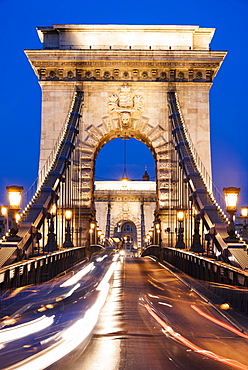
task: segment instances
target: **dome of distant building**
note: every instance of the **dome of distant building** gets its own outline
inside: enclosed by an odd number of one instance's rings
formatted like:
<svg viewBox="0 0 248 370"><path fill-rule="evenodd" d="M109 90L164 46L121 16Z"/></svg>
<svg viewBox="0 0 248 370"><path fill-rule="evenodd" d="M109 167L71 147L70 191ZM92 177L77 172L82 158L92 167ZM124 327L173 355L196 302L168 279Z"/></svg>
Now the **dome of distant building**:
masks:
<svg viewBox="0 0 248 370"><path fill-rule="evenodd" d="M142 180L145 181L149 181L150 179L150 177L147 171L147 169L145 169L145 171L142 177Z"/></svg>

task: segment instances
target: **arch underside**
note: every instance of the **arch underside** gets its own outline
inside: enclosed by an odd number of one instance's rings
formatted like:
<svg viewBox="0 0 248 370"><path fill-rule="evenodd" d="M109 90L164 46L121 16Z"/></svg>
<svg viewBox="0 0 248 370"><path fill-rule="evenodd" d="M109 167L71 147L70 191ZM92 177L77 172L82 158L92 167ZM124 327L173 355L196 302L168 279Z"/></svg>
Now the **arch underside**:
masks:
<svg viewBox="0 0 248 370"><path fill-rule="evenodd" d="M82 205L86 207L93 207L94 191L94 171L96 156L102 147L111 140L121 137L126 138L134 138L143 142L151 151L154 157L155 161L157 185L157 208L166 207L168 198L168 190L173 180L173 172L176 166L172 152L174 149L172 142L168 140L168 131L159 125L154 127L149 124L149 119L143 116L139 119L134 121L132 127L124 129L120 127L118 121L109 117L104 117L98 126L90 125L85 128L86 135L85 140L80 141L78 148L81 160L80 167L81 192L82 196Z"/></svg>

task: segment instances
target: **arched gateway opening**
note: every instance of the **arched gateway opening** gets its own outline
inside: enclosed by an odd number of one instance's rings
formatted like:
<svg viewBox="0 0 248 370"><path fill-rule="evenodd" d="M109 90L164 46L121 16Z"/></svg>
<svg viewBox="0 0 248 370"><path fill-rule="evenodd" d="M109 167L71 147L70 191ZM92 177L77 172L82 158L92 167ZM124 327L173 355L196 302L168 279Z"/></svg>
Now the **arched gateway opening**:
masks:
<svg viewBox="0 0 248 370"><path fill-rule="evenodd" d="M155 160L156 182L155 192L152 196L156 203L149 217L149 225L145 225L143 219L147 212L143 209L147 207L141 200L139 217L130 210L130 201L123 200L123 206L121 210L113 212L122 216L113 222L110 203L106 210L104 219L108 219L106 227L102 224L101 228L107 238L113 237L114 224L122 220L129 220L135 223L139 234L137 243L139 248L143 248L145 237L156 221L160 226L162 239L170 215L171 205L177 201L177 195L173 188L177 178L174 146L172 138L167 99L167 91L159 84L151 85L145 92L141 84L126 82L113 82L106 87L105 83L93 81L94 83L83 83L85 98L85 105L82 111L81 128L79 132L80 137L78 147L80 154L80 175L82 188L81 193L81 200L86 212L88 211L88 219L101 222L95 213L94 194L94 172L97 156L103 146L115 138L121 138L125 140L129 138L134 138L145 144L150 150ZM126 184L129 197L135 197L140 190L138 186L134 187L134 182ZM101 108L98 112L95 102L99 102ZM143 192L150 192L147 184ZM117 194L121 189L116 189ZM101 93L104 87L105 92Z"/></svg>
<svg viewBox="0 0 248 370"><path fill-rule="evenodd" d="M94 205L96 212L96 218L99 229L99 234L105 236L103 245L108 246L114 245L128 251L132 254L140 254L147 244L146 238L153 224L154 214L156 207L156 187L154 159L149 149L142 143L134 139L116 139L111 141L103 147L96 159L94 189ZM150 172L153 176L150 178L146 168L146 164L148 165Z"/></svg>

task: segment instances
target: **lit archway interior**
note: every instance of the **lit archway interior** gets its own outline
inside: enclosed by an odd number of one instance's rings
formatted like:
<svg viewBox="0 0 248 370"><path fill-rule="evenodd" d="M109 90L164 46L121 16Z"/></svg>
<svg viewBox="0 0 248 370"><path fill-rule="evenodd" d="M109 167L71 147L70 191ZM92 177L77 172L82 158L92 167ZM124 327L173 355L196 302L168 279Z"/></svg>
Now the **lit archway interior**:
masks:
<svg viewBox="0 0 248 370"><path fill-rule="evenodd" d="M153 155L147 146L140 141L132 138L128 139L117 138L107 143L100 151L96 159L95 170L94 193L94 203L96 211L96 218L100 231L105 234L107 240L113 240L117 243L119 247L127 247L130 249L141 250L144 246L145 237L152 225L154 218L154 213L156 206L156 192L155 165ZM125 176L126 181L122 181Z"/></svg>

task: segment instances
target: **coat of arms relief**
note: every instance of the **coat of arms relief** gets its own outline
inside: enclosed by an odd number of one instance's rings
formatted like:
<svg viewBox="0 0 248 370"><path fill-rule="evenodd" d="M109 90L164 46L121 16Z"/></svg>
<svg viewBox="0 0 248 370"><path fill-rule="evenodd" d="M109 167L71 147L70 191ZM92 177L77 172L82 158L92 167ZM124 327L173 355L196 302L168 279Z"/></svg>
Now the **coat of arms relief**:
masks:
<svg viewBox="0 0 248 370"><path fill-rule="evenodd" d="M132 127L132 116L135 115L136 117L142 114L143 108L143 99L141 95L132 95L130 86L125 84L121 87L119 95L113 94L109 97L108 107L110 115L117 115L120 129L126 129Z"/></svg>

